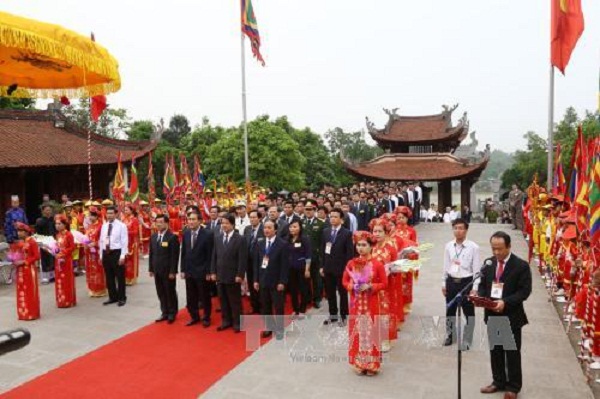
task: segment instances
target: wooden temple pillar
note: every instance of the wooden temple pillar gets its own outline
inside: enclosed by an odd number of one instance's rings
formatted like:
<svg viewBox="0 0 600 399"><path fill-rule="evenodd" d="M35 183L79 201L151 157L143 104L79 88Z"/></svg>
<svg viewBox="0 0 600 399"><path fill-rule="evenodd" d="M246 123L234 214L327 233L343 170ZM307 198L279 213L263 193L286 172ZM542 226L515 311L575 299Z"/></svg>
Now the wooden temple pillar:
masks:
<svg viewBox="0 0 600 399"><path fill-rule="evenodd" d="M443 213L446 207L452 206L452 184L451 180L445 180L438 182L438 209Z"/></svg>
<svg viewBox="0 0 600 399"><path fill-rule="evenodd" d="M464 178L462 179L461 180L461 202L459 207L458 208L461 212L463 208L466 204L471 210L471 205L470 200L471 196L470 194L473 183L472 179L468 178Z"/></svg>

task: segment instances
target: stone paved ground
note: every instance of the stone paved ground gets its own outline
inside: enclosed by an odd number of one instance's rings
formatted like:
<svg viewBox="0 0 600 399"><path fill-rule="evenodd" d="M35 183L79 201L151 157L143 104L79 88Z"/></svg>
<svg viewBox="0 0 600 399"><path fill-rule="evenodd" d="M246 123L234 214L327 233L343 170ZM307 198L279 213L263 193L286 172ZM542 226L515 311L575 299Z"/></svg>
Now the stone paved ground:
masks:
<svg viewBox="0 0 600 399"><path fill-rule="evenodd" d="M444 243L451 238L451 231L446 225L419 225L421 241L434 243L435 247L424 256L431 259L424 265L415 290L413 312L405 324L398 343L386 358L382 373L376 377L357 377L345 362L345 330L338 327L323 328L319 324L326 309L311 313L311 318L297 323L295 330L288 332L285 341L271 341L233 370L203 395L208 398L269 398L278 396L305 398L311 396L317 398L456 398L456 348L442 348L443 320L436 320L440 327L436 330L434 317L445 314L440 288L440 260ZM42 319L32 322L20 322L16 320L14 305L14 287L0 285L0 331L23 326L32 332L32 343L23 350L0 357L0 393L31 379L149 323L158 315L153 282L144 274L138 285L128 290L128 304L122 308L101 306L102 299L91 299L86 296L83 277L77 278L79 305L71 309L57 309L54 304L53 286L42 286ZM549 302L539 276L534 272L534 291L525 305L531 324L524 329L523 340L524 387L521 398L563 398L584 399L593 397L554 309ZM480 398L479 387L491 381L488 352L481 345L463 356L463 398ZM488 237L497 226L473 224L469 236L481 246L483 255L489 255ZM514 238L513 250L522 257L526 254L525 242L510 231ZM180 304L184 303L184 288L178 281ZM501 398L499 394L487 397Z"/></svg>
<svg viewBox="0 0 600 399"><path fill-rule="evenodd" d="M443 244L451 238L450 228L441 224L422 225L418 228L421 241L434 243L435 247L423 256L431 258L422 268L419 280L415 288L413 312L404 326L399 341L386 358L382 373L375 377L357 377L345 362L344 333L342 328L319 326L326 309L311 313L311 319L297 323L307 324L288 334L284 341L271 341L221 380L205 393L205 398L268 398L283 395L287 398L434 398L456 398L456 346L442 349L443 319L436 331L433 317L445 314L441 288L441 269L439 261L443 252ZM524 386L520 398L566 398L581 399L594 397L586 384L572 348L554 309L548 300L539 275L534 273L533 294L525 304L530 321L523 334L523 354ZM482 345L463 355L463 398L502 398L501 394L481 395L478 388L491 382L489 355ZM472 224L469 236L481 246L483 257L491 255L487 239L499 226ZM513 249L520 256L526 256L526 243L521 237L509 230L514 240ZM308 359L302 355L307 352L317 356Z"/></svg>

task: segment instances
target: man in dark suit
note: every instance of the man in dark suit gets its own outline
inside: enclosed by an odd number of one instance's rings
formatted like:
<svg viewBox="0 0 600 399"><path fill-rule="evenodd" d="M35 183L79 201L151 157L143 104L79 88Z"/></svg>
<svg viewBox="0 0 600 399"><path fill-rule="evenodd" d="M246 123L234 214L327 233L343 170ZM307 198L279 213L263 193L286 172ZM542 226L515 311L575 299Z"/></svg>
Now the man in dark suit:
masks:
<svg viewBox="0 0 600 399"><path fill-rule="evenodd" d="M366 194L363 190L363 192L353 194L353 199L351 209L351 211L354 215L356 217L358 230L368 230L368 226L370 219L369 214L370 216L368 205L366 201Z"/></svg>
<svg viewBox="0 0 600 399"><path fill-rule="evenodd" d="M180 245L177 236L168 230L169 222L168 216L164 214L159 214L155 220L157 231L151 238L149 253L149 275L155 279L155 284L160 303L161 311L161 315L155 322L161 322L167 320L170 325L174 322L178 309L178 303L176 289L176 275L178 271L178 265Z"/></svg>
<svg viewBox="0 0 600 399"><path fill-rule="evenodd" d="M221 229L221 223L219 218L220 208L219 206L212 206L209 211L209 220L206 225L206 228L210 231L215 235L219 234Z"/></svg>
<svg viewBox="0 0 600 399"><path fill-rule="evenodd" d="M262 214L257 209L249 212L250 225L245 227L244 235L248 248L248 266L246 272L246 280L248 284L248 288L250 295L250 300L253 314L260 314L260 300L258 291L254 289L254 269L253 265L254 257L258 244L264 241L264 237L263 226L261 222L262 218Z"/></svg>
<svg viewBox="0 0 600 399"><path fill-rule="evenodd" d="M347 262L353 258L354 254L354 248L352 240L352 233L342 226L343 220L343 211L339 208L333 208L329 216L331 227L323 231L321 246L322 263L320 271L325 281L325 289L328 301L330 318L323 323L327 325L338 321L338 311L337 292L340 296L340 303L339 312L341 319L340 326L344 326L349 312L348 305L348 294L342 283L342 278Z"/></svg>
<svg viewBox="0 0 600 399"><path fill-rule="evenodd" d="M188 228L184 232L181 250L181 278L185 280L186 288L186 306L191 318L191 320L185 326L191 326L200 322L199 308L198 303L202 302L203 314L202 323L204 327L210 326L211 314L212 308L210 290L210 272L214 237L212 232L207 229L200 227L200 216L199 212L193 211L187 215Z"/></svg>
<svg viewBox="0 0 600 399"><path fill-rule="evenodd" d="M277 206L271 206L268 211L268 219L274 222L278 226L277 233L277 237L282 238L286 241L289 234L289 226L285 219L279 217L279 211ZM262 225L264 226L265 221Z"/></svg>
<svg viewBox="0 0 600 399"><path fill-rule="evenodd" d="M319 271L320 267L321 252L320 254L323 231L325 228L325 222L317 218L315 213L316 209L315 208L316 204L311 200L306 202L305 211L306 216L303 223L303 231L311 239L311 249L312 249L310 270L312 286L312 299L315 308L320 309L323 289L323 281Z"/></svg>
<svg viewBox="0 0 600 399"><path fill-rule="evenodd" d="M222 313L222 323L216 330L221 331L233 327L235 333L240 333L241 299L241 284L245 276L247 264L247 245L245 239L235 229L235 215L228 213L221 220L221 225L222 233L216 236L215 239L211 265L211 279L217 283Z"/></svg>
<svg viewBox="0 0 600 399"><path fill-rule="evenodd" d="M274 331L277 339L283 339L283 323L285 292L285 288L288 284L289 270L289 261L287 249L287 243L282 239L276 236L277 230L277 224L270 219L263 225L265 240L258 244L258 249L255 253L254 262L254 288L259 292L261 303L261 313L266 319L266 324L267 330L261 334L263 338L271 336Z"/></svg>
<svg viewBox="0 0 600 399"><path fill-rule="evenodd" d="M493 382L488 386L481 388L481 393L492 393L505 390L505 399L516 399L522 387L521 352L521 328L528 323L523 303L529 296L532 290L532 278L529 264L515 255L511 253L511 238L507 233L499 231L493 234L490 241L494 257L490 266L482 268L482 276L478 291L479 296L495 299L496 308L484 310L490 344L491 363Z"/></svg>

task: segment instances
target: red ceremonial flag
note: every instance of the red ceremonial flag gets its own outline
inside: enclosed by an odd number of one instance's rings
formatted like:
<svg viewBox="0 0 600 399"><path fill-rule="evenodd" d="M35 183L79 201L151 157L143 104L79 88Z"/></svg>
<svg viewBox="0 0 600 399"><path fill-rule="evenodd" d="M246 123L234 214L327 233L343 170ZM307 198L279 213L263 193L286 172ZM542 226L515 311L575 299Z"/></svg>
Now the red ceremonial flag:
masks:
<svg viewBox="0 0 600 399"><path fill-rule="evenodd" d="M551 64L559 69L564 75L566 67L570 59L573 50L584 29L584 19L581 4L581 0L552 0L551 11Z"/></svg>
<svg viewBox="0 0 600 399"><path fill-rule="evenodd" d="M254 12L252 2L251 0L241 0L241 28L243 33L247 36L250 41L253 54L256 59L260 62L262 66L265 66L265 62L260 51L261 41L260 35L258 30L257 21Z"/></svg>
<svg viewBox="0 0 600 399"><path fill-rule="evenodd" d="M557 145L555 158L554 179L552 191L553 195L564 195L566 191L566 185L565 178L563 170L562 162L561 147L559 142Z"/></svg>
<svg viewBox="0 0 600 399"><path fill-rule="evenodd" d="M121 161L121 155L120 151L118 152L117 169L114 179L112 191L113 193L113 197L117 204L119 204L123 201L125 189L125 182L124 182L122 166Z"/></svg>
<svg viewBox="0 0 600 399"><path fill-rule="evenodd" d="M129 189L129 200L137 207L139 200L139 187L137 174L137 170L135 166L135 157L132 156L132 158Z"/></svg>
<svg viewBox="0 0 600 399"><path fill-rule="evenodd" d="M102 95L100 95L92 97L91 102L91 114L92 120L97 123L99 118L103 112L107 107L107 103L106 96Z"/></svg>
<svg viewBox="0 0 600 399"><path fill-rule="evenodd" d="M152 207L154 205L154 201L156 197L155 181L152 162L152 152L150 152L149 155L148 174L147 178L148 188L148 201Z"/></svg>

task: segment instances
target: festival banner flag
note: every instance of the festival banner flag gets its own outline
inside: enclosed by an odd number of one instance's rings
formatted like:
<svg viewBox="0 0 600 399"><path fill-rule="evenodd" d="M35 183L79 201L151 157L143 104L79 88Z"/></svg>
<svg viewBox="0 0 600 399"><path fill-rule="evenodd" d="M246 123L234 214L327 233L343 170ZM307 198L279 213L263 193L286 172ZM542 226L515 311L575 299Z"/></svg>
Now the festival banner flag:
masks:
<svg viewBox="0 0 600 399"><path fill-rule="evenodd" d="M163 179L163 194L169 203L176 189L176 174L172 160L169 154L167 154L165 160L165 171Z"/></svg>
<svg viewBox="0 0 600 399"><path fill-rule="evenodd" d="M596 246L600 246L600 139L596 138L595 142L591 172L590 185L588 197L590 209L589 226L589 231L592 243Z"/></svg>
<svg viewBox="0 0 600 399"><path fill-rule="evenodd" d="M182 196L187 190L191 188L191 181L190 176L189 169L185 155L182 152L180 155L180 162L179 189Z"/></svg>
<svg viewBox="0 0 600 399"><path fill-rule="evenodd" d="M572 53L578 41L584 30L584 18L581 6L581 0L552 0L551 9L551 64L560 70L564 75L566 66L569 62Z"/></svg>
<svg viewBox="0 0 600 399"><path fill-rule="evenodd" d="M113 197L117 204L123 201L124 197L125 187L125 182L124 182L120 150L118 153L117 170L114 178L112 191Z"/></svg>
<svg viewBox="0 0 600 399"><path fill-rule="evenodd" d="M574 201L578 198L578 192L583 176L583 168L587 166L587 153L581 125L578 125L578 134L573 151L570 164L571 172L566 199Z"/></svg>
<svg viewBox="0 0 600 399"><path fill-rule="evenodd" d="M192 181L195 188L198 193L203 193L204 188L206 183L203 173L200 160L198 155L194 155L194 169Z"/></svg>
<svg viewBox="0 0 600 399"><path fill-rule="evenodd" d="M561 147L559 142L557 145L555 158L554 177L552 192L555 195L564 195L566 190L566 186L564 173L562 165Z"/></svg>
<svg viewBox="0 0 600 399"><path fill-rule="evenodd" d="M154 205L154 201L156 197L155 177L154 176L152 160L152 152L149 153L148 173L147 177L148 191L148 201L152 207Z"/></svg>
<svg viewBox="0 0 600 399"><path fill-rule="evenodd" d="M265 67L265 62L260 52L261 41L258 29L257 22L254 12L252 2L251 0L241 0L241 28L243 33L247 36L250 41L253 54L256 59Z"/></svg>
<svg viewBox="0 0 600 399"><path fill-rule="evenodd" d="M139 186L138 181L137 170L135 166L135 157L132 157L130 178L129 187L129 194L128 192L130 202L137 206L139 199Z"/></svg>

